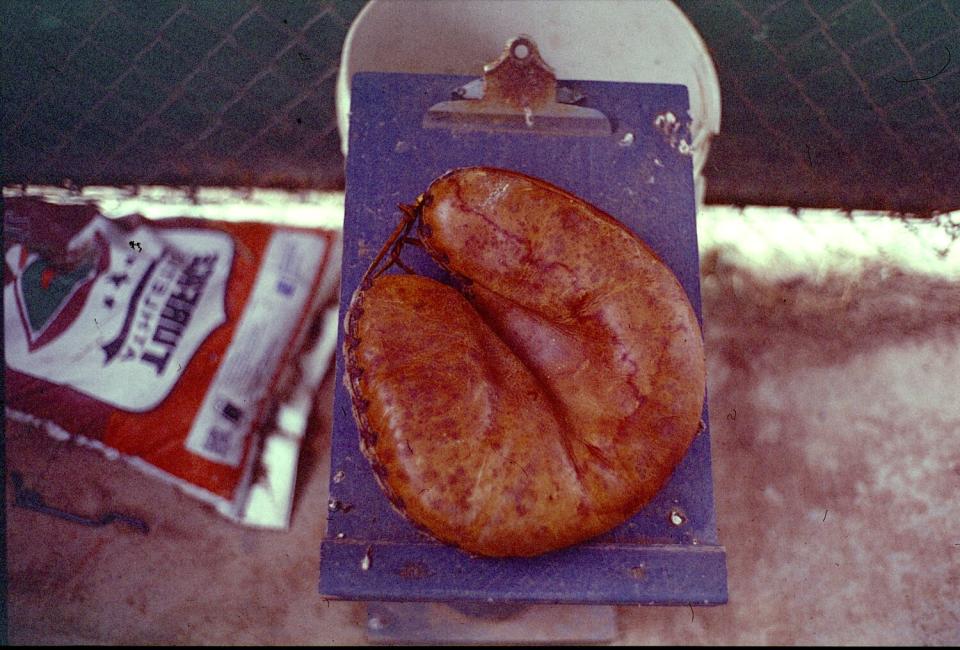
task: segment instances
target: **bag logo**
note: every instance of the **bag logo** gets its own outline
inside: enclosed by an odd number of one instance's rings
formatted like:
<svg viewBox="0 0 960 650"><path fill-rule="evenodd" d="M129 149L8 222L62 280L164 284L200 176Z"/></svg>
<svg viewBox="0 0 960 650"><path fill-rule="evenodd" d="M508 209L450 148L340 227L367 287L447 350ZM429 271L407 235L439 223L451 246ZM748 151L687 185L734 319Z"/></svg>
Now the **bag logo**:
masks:
<svg viewBox="0 0 960 650"><path fill-rule="evenodd" d="M15 266L12 270L15 276L15 296L21 322L27 337L28 345L31 353L54 340L69 327L82 311L94 282L109 266L109 246L105 239L97 233L93 240L93 245L76 261L67 267L53 263L42 253L30 251L27 247L21 245Z"/></svg>

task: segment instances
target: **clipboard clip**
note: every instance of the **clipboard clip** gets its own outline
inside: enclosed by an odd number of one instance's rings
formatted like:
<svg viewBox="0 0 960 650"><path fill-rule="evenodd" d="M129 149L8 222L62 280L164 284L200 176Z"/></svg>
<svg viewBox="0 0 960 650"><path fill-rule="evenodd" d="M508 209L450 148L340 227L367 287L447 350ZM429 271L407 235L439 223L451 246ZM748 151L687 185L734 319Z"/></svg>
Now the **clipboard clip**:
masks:
<svg viewBox="0 0 960 650"><path fill-rule="evenodd" d="M542 58L533 39L526 35L521 35L508 42L503 52L496 60L485 65L483 78L460 87L454 93L462 99L441 102L430 107L423 119L423 128L443 128L458 132L473 131L499 131L562 135L606 136L612 133L610 120L598 110L575 105L583 96L563 88L558 89L554 71Z"/></svg>

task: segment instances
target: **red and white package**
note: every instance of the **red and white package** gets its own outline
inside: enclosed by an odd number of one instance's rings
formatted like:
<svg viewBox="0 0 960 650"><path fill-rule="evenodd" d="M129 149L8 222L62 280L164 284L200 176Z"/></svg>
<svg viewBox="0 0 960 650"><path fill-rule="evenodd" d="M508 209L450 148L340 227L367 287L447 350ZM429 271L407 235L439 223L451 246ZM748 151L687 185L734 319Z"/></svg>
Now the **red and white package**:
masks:
<svg viewBox="0 0 960 650"><path fill-rule="evenodd" d="M136 215L114 219L103 216L95 205L58 205L31 198L6 198L4 205L4 316L7 417L39 425L55 436L76 440L123 458L211 503L225 515L243 521L255 475L260 473L264 436L275 429L278 409L298 372L293 372L306 349L322 338L321 363L328 364L335 321L325 317L320 308L334 300L339 271L339 233L333 230L187 218L152 220ZM326 331L318 336L318 322Z"/></svg>

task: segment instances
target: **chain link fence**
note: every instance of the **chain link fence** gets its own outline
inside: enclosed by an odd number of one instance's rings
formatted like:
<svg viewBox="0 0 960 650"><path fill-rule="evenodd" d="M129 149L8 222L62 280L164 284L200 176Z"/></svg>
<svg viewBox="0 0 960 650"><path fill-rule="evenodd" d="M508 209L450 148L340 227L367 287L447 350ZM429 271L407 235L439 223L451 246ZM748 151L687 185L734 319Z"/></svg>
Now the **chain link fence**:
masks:
<svg viewBox="0 0 960 650"><path fill-rule="evenodd" d="M342 39L363 2L279 1L258 2L77 0L69 2L3 2L4 143L7 180L18 182L63 182L110 184L247 185L332 188L343 184L333 105L334 86Z"/></svg>
<svg viewBox="0 0 960 650"><path fill-rule="evenodd" d="M362 7L363 0L150 0L4 0L0 6L4 183L218 185L326 189L343 187L343 170L334 115L334 84L343 40L350 23ZM723 125L706 166L707 203L752 204L877 209L927 214L960 207L960 0L676 0L703 36L718 68L723 96Z"/></svg>
<svg viewBox="0 0 960 650"><path fill-rule="evenodd" d="M960 72L960 0L905 1L901 0L729 0L722 2L679 0L679 4L704 36L718 69L723 98L723 123L705 172L708 179L708 202L830 207L859 207L923 213L960 208Z"/></svg>

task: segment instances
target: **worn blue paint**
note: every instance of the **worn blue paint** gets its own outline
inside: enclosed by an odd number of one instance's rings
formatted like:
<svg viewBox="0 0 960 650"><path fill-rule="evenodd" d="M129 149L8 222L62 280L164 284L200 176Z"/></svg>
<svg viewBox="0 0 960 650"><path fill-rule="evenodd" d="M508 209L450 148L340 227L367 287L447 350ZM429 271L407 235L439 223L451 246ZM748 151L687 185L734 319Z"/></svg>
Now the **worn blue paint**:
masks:
<svg viewBox="0 0 960 650"><path fill-rule="evenodd" d="M587 97L586 105L603 111L613 121L614 133L608 137L595 137L473 132L464 134L420 127L423 113L471 78L456 76L362 73L354 77L347 177L340 320L362 275L401 216L397 204L412 203L434 178L451 168L480 165L512 169L552 182L616 217L639 234L676 273L700 317L699 270L692 163L655 125L656 115L669 111L684 123L688 104L686 87L678 85L561 81ZM330 512L327 534L321 549L320 592L326 596L362 600L480 600L579 603L717 604L727 602L725 554L717 539L712 487L709 427L697 439L667 485L641 512L616 529L580 545L532 559L481 559L435 541L395 511L376 483L370 466L359 450L359 436L343 383L342 326L337 353L331 474L330 495L341 507ZM442 279L444 274L427 258L408 246L404 259L422 274ZM669 519L673 510L681 511L684 522L677 527ZM368 570L360 568L365 554L370 558ZM624 144L623 135L633 133L633 143Z"/></svg>

